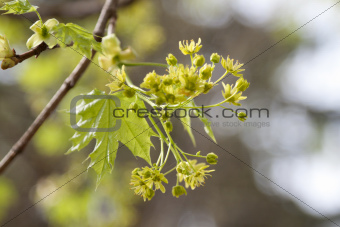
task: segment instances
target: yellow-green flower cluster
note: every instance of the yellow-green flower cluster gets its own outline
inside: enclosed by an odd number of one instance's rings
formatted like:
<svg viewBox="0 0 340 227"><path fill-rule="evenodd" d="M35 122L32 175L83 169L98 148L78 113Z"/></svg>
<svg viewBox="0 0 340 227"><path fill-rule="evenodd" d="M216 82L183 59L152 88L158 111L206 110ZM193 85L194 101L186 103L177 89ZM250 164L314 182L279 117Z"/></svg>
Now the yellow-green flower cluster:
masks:
<svg viewBox="0 0 340 227"><path fill-rule="evenodd" d="M154 71L146 75L142 84L140 85L141 87L149 90L148 94L156 96L156 104L159 105L164 104L164 103L173 105L178 104L184 101L188 98L200 93L206 93L213 87L213 83L209 82L213 71L215 67L209 64L204 64L204 57L200 55L196 55L193 62L193 66L185 66L182 64L177 64L177 59L170 53L166 60L169 65L168 74L164 75L159 75ZM197 68L201 66L200 70Z"/></svg>
<svg viewBox="0 0 340 227"><path fill-rule="evenodd" d="M161 184L164 183L168 184L168 180L165 178L164 174L160 173L160 172L157 166L155 166L151 168L149 167L137 168L132 171L131 180L132 189L134 189L135 194L140 195L143 197L144 201L146 201L146 199L151 200L154 195L155 195L155 191L159 189L160 190L164 193L165 193L165 187Z"/></svg>
<svg viewBox="0 0 340 227"><path fill-rule="evenodd" d="M242 92L243 92L249 87L250 83L243 79L243 77L239 78L241 79L238 79L235 85L235 86L229 84L225 85L222 81L222 83L224 90L222 93L223 96L228 103L238 106L242 105L238 103L238 102L247 98L246 96L242 96Z"/></svg>
<svg viewBox="0 0 340 227"><path fill-rule="evenodd" d="M208 173L215 171L213 170L205 170L210 166L203 163L198 163L197 165L197 160L189 160L189 162L182 162L176 166L178 167L176 168L179 179L180 182L184 181L185 183L185 187L187 188L191 187L192 191L193 190L197 187L203 185L207 176L212 176Z"/></svg>

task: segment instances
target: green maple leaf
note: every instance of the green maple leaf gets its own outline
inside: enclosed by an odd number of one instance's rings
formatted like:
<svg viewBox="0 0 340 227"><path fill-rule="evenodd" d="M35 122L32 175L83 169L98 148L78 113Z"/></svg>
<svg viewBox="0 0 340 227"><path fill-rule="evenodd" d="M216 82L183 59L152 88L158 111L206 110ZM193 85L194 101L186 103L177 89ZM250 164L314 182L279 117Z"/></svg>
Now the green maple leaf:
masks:
<svg viewBox="0 0 340 227"><path fill-rule="evenodd" d="M207 118L203 116L202 110L198 107L196 105L193 101L192 104L192 106L197 107L196 111L197 110L199 114L198 114L200 119L204 125L204 129L205 131L214 142L217 143L217 142L214 135L213 131L211 127L211 123Z"/></svg>
<svg viewBox="0 0 340 227"><path fill-rule="evenodd" d="M52 32L57 39L58 39L58 44L62 47L64 47L73 43L73 48L83 55L90 59L91 57L91 50L92 48L98 51L98 52L102 52L101 47L101 43L97 42L94 38L92 34L85 29L78 25L71 23L63 24L65 23L59 23L58 25L53 28Z"/></svg>
<svg viewBox="0 0 340 227"><path fill-rule="evenodd" d="M5 14L15 14L20 15L18 14L23 14L31 12L36 12L36 11L38 7L36 6L31 5L27 0L16 0L14 1L6 2L4 6L0 8L0 10L4 10L8 12L4 13Z"/></svg>
<svg viewBox="0 0 340 227"><path fill-rule="evenodd" d="M211 127L211 123L206 117L202 116L202 113L200 113L199 117L201 121L202 121L204 125L204 129L205 131L216 144L217 142L214 135L213 131Z"/></svg>
<svg viewBox="0 0 340 227"><path fill-rule="evenodd" d="M198 107L196 105L193 100L191 103L187 104L187 106L189 106L196 111L197 111L199 118L203 123L204 125L204 129L205 131L214 142L217 143L217 142L214 135L213 130L212 130L210 121L205 117L203 115L202 110ZM194 145L195 145L195 139L192 133L191 122L191 118L188 112L187 113L185 118L180 118L183 125L185 129L188 133Z"/></svg>
<svg viewBox="0 0 340 227"><path fill-rule="evenodd" d="M120 99L120 108L124 110L124 114L121 110L116 111L116 116L125 115L121 118L114 118L113 111L118 108L118 107L114 100L110 99L84 99L76 106L78 119L77 125L81 128L93 128L97 129L102 128L113 128L121 120L121 124L119 129L115 131L103 132L94 131L84 132L77 131L71 139L72 143L72 146L67 153L70 153L83 148L87 146L92 139L96 139L96 144L94 149L89 156L91 160L89 167L94 169L98 176L97 183L98 185L105 173L112 171L118 148L119 141L129 148L134 155L142 158L148 162L151 166L150 149L153 145L150 139L153 136L158 136L149 126L145 118L138 117L136 113L130 110L127 117L125 110L129 109L131 102L135 101L135 97L129 98L124 97L122 93L118 92L113 95ZM105 95L105 92L94 90L86 95ZM139 100L135 103L141 108L145 108L143 101Z"/></svg>
<svg viewBox="0 0 340 227"><path fill-rule="evenodd" d="M183 117L179 118L184 128L187 132L194 146L196 146L196 143L195 138L192 132L191 122L191 118L188 111L190 109L185 109L187 110L185 114L185 117ZM190 103L185 106L189 107L193 107L194 106ZM178 116L182 116L179 112Z"/></svg>

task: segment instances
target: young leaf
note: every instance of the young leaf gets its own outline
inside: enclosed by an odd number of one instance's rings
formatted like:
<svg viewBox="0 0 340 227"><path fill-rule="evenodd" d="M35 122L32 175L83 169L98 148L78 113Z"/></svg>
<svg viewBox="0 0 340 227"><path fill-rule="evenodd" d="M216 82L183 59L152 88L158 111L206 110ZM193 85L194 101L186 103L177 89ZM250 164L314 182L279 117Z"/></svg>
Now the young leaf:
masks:
<svg viewBox="0 0 340 227"><path fill-rule="evenodd" d="M80 53L88 58L91 58L91 50L92 48L98 51L98 52L102 52L101 47L101 43L98 42L94 39L92 34L85 29L78 25L71 23L63 24L65 23L59 23L52 31L55 36L58 40L58 44L62 47L69 45L73 42L73 48L74 48Z"/></svg>
<svg viewBox="0 0 340 227"><path fill-rule="evenodd" d="M191 123L191 118L188 111L186 111L185 116L186 117L183 117L179 118L184 128L187 132L189 135L194 146L196 146L196 143L195 138L192 132ZM185 106L192 106L192 104L190 103L187 105ZM180 112L178 115L178 116L182 116Z"/></svg>
<svg viewBox="0 0 340 227"><path fill-rule="evenodd" d="M215 138L214 134L211 127L211 123L206 117L202 116L201 112L199 116L201 118L199 119L203 122L204 126L204 129L205 131L216 144L217 142Z"/></svg>
<svg viewBox="0 0 340 227"><path fill-rule="evenodd" d="M0 8L0 10L4 10L8 12L4 13L5 14L15 14L20 15L18 14L23 14L31 12L36 12L37 8L38 8L37 6L33 6L26 0L16 0L14 1L6 2L4 6Z"/></svg>
<svg viewBox="0 0 340 227"><path fill-rule="evenodd" d="M217 142L214 135L213 131L211 127L211 122L204 116L203 115L202 111L199 107L196 106L194 102L192 102L192 106L198 108L194 110L197 110L199 117L201 121L202 121L204 125L204 129L205 131L216 144Z"/></svg>
<svg viewBox="0 0 340 227"><path fill-rule="evenodd" d="M122 95L122 93L115 93L115 96L119 98L121 105L117 106L113 100L109 99L83 99L76 108L77 110L78 120L77 125L82 128L113 128L121 120L121 125L118 130L110 132L83 132L77 131L71 139L72 143L72 146L67 153L70 153L83 148L87 146L92 139L96 139L96 144L94 149L89 156L91 160L89 167L94 169L98 176L97 183L98 185L105 173L112 171L117 152L119 141L129 148L134 155L143 158L151 165L150 151L150 147L154 145L151 143L150 136L157 136L150 127L145 119L138 117L136 113L131 111L126 114L126 110L129 109L129 105L135 100L135 97L131 98L127 98ZM105 95L105 92L94 90L87 95ZM144 103L140 100L135 103L141 108L145 108ZM115 118L113 113L117 116L125 116L121 118Z"/></svg>

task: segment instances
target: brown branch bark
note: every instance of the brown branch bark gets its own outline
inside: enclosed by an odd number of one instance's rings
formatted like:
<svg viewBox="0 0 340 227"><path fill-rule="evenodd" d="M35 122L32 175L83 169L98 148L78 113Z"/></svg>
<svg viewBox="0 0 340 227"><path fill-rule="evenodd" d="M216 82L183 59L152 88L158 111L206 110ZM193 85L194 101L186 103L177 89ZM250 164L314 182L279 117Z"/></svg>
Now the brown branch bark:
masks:
<svg viewBox="0 0 340 227"><path fill-rule="evenodd" d="M92 61L84 56L69 76L64 82L49 102L27 130L22 136L14 145L7 154L0 162L0 174L4 172L5 170L14 159L19 154L23 151L31 139L40 127L56 108L60 102L65 96L70 89L74 87L76 83L80 78ZM97 37L104 35L106 25L108 21L115 13L117 4L117 0L106 0L106 1L101 11L100 15L93 33L94 37L97 41L102 41ZM93 50L92 53L92 57L97 53ZM33 54L34 57L34 53L31 53L26 56ZM40 50L39 54L42 52Z"/></svg>

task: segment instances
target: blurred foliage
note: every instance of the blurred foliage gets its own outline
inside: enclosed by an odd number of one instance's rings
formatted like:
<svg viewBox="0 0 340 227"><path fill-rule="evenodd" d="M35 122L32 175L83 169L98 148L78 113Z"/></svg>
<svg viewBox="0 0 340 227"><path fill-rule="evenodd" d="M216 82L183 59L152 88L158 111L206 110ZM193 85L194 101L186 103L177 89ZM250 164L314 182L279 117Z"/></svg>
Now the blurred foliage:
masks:
<svg viewBox="0 0 340 227"><path fill-rule="evenodd" d="M10 208L16 200L17 196L17 192L14 185L13 185L11 181L3 177L1 177L0 180L0 220L4 220L2 219L6 216L8 208Z"/></svg>
<svg viewBox="0 0 340 227"><path fill-rule="evenodd" d="M137 219L133 205L137 199L129 189L129 182L124 180L130 178L131 169L126 166L115 167L120 169L104 179L99 188L95 191L95 176L90 177L85 174L77 180L59 190L43 202L38 204L38 209L42 212L50 226L96 226L100 227L113 226L132 226ZM34 116L38 115L82 57L70 48L44 51L38 58L32 58L19 65L11 71L19 87L25 94L23 98L30 108ZM84 93L96 88L108 91L106 85L110 76L98 66L97 58L93 58L94 63L89 68L78 83L76 87L71 90L59 106L56 113L41 127L33 139L33 143L37 152L44 156L55 157L64 155L70 146L69 139L74 131L69 125L69 116L66 112L69 108L71 99L77 95ZM157 16L155 7L153 1L139 1L119 11L119 18L117 26L117 33L124 46L130 45L135 49L139 57L148 55L158 49L165 39L163 29L159 24ZM5 34L11 45L19 54L27 51L25 43L32 33L29 29L31 22L20 16L0 16L0 34ZM71 170L71 175L59 175L53 174L39 180L32 200L36 201L47 195L58 186L63 184L67 181L67 177L72 178L77 174ZM0 178L0 219L6 215L6 211L14 201L16 193L14 187L8 180ZM66 21L62 18L57 18L61 22L71 22L76 23L91 31L94 28L98 15L93 15L81 20L77 19ZM77 158L71 158L62 165L71 166L77 166L86 169L86 167L81 165L78 160L82 155ZM124 172L127 168L127 178ZM46 20L50 18L42 18Z"/></svg>
<svg viewBox="0 0 340 227"><path fill-rule="evenodd" d="M133 194L127 193L129 186L128 182L130 171L119 170L121 171L114 171L110 177L105 177L101 184L94 193L95 181L89 178L87 174L78 175L82 171L68 171L73 174L65 175L52 175L39 181L33 196L35 201L37 201L44 197L52 191L56 190L58 191L43 202L38 204L38 208L46 218L52 227L56 226L70 226L75 227L94 226L103 227L116 226L125 227L133 225L136 220L136 216L134 207L135 201ZM72 181L72 183L62 188L58 188L70 179L75 177L79 178Z"/></svg>
<svg viewBox="0 0 340 227"><path fill-rule="evenodd" d="M165 32L163 28L159 25L158 19L159 13L153 1L137 1L135 4L122 10L118 14L119 19L117 22L117 34L122 36L123 39L137 51L138 56L146 56L157 50L160 46L165 40Z"/></svg>

